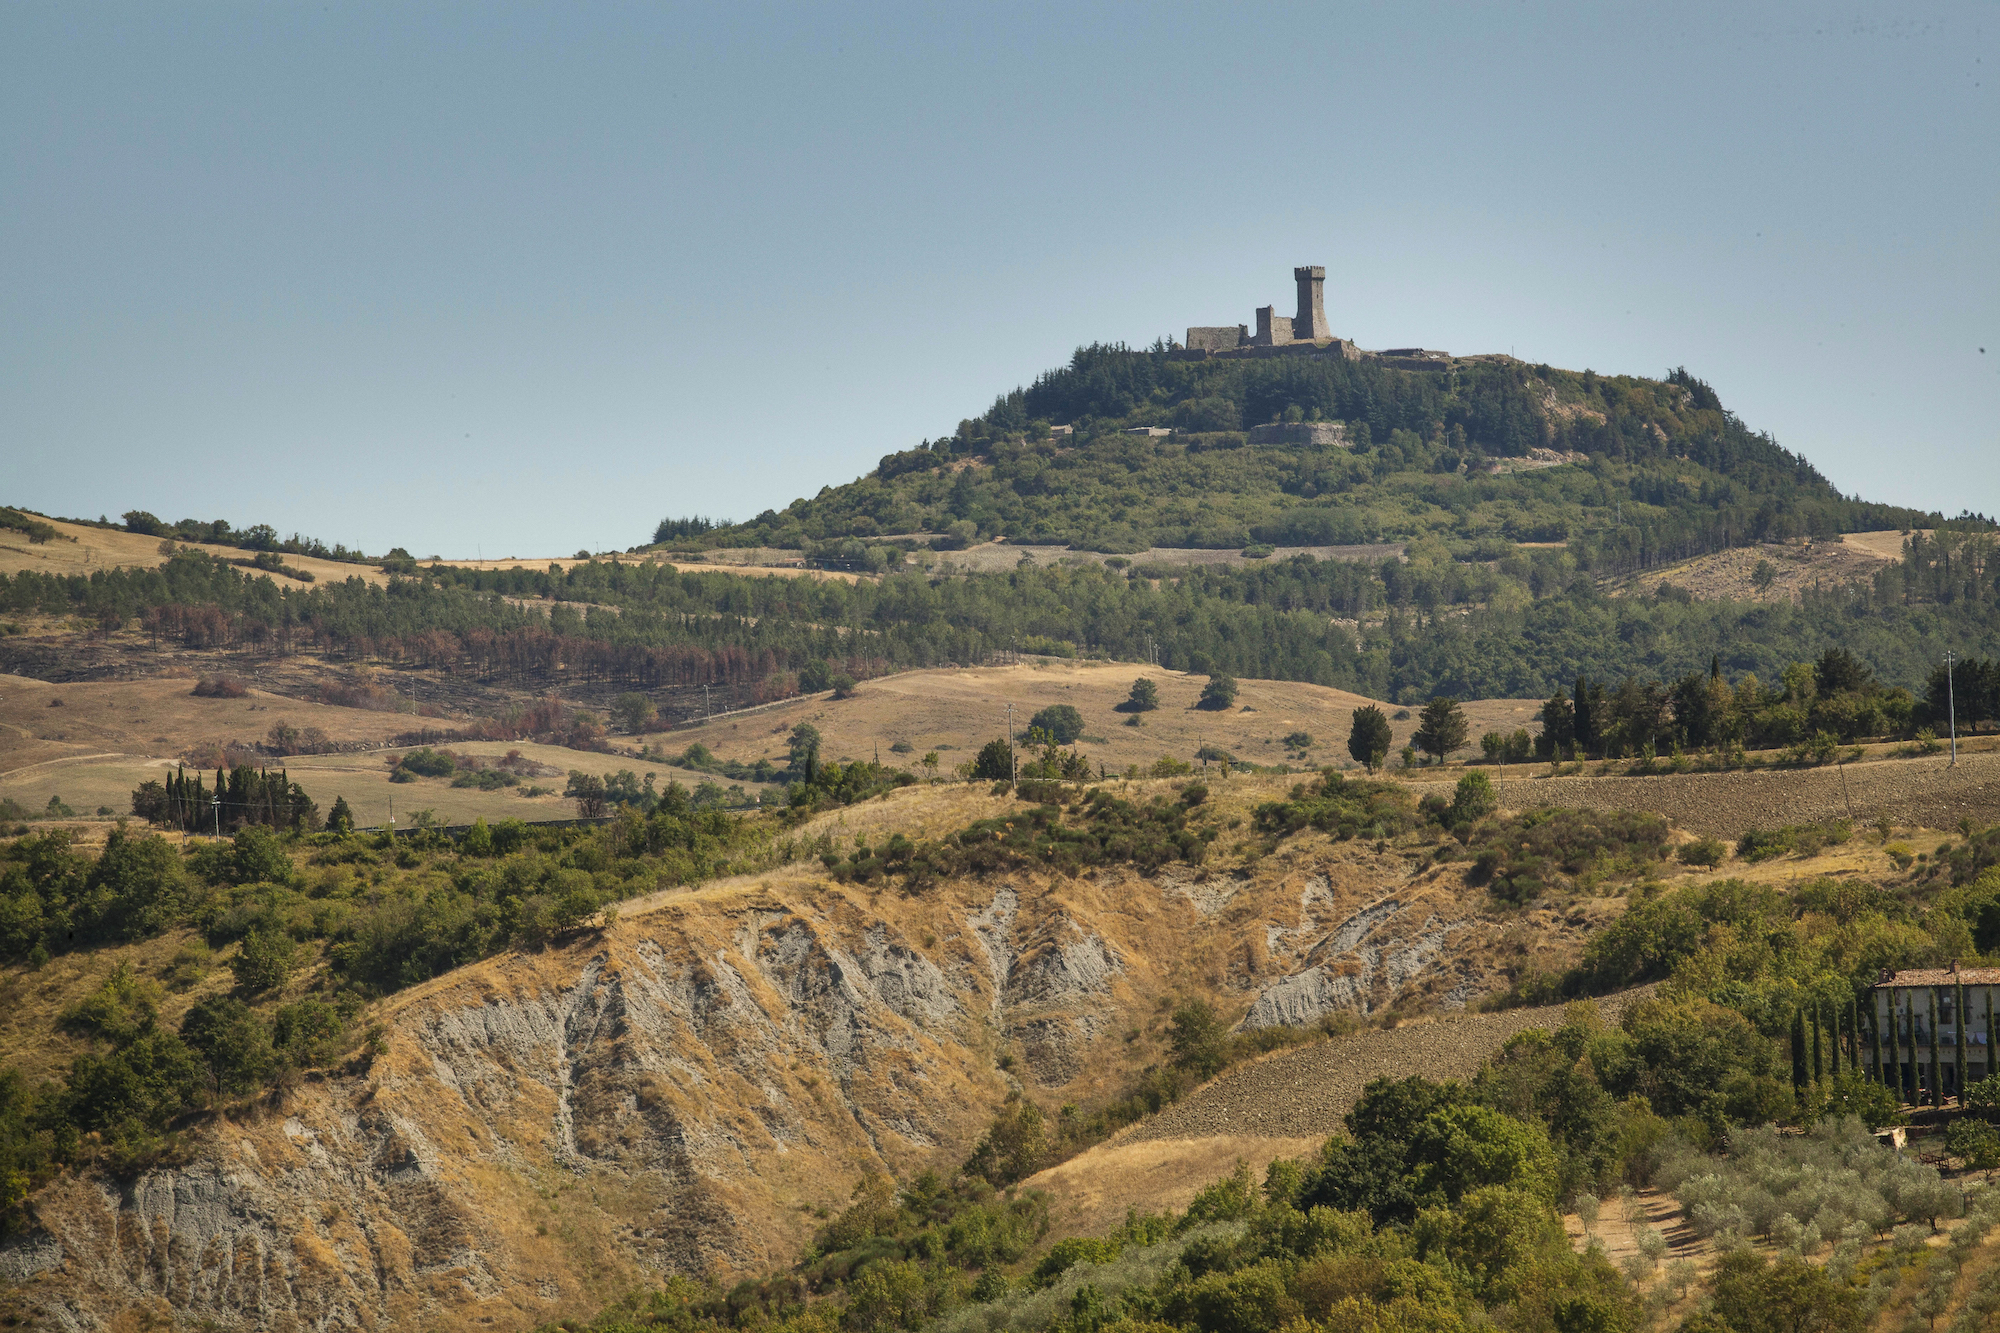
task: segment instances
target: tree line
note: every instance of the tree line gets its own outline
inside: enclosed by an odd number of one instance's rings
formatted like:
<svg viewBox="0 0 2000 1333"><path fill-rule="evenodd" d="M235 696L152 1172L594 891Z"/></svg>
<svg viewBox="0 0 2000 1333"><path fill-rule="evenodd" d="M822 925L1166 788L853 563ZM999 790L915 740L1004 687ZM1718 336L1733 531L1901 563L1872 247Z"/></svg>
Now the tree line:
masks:
<svg viewBox="0 0 2000 1333"><path fill-rule="evenodd" d="M1805 594L1796 605L1697 601L1666 585L1654 596L1607 597L1570 551L1468 543L1462 552L1419 542L1405 559L1372 564L1296 557L1241 569L1067 566L944 578L910 570L852 584L700 572L619 561L584 561L560 571L439 569L374 588L358 579L287 590L197 553L179 553L157 569L0 576L0 608L140 623L164 640L272 654L311 648L329 656L390 661L535 683L561 672L648 688L713 682L775 698L795 687L798 669L814 659L838 662L850 677L948 663L975 664L1012 647L1158 662L1171 669L1319 683L1412 704L1428 697L1548 697L1558 685L1642 673L1667 681L1705 670L1716 655L1727 673L1776 680L1788 666L1842 646L1887 685L1923 689L1947 649L2000 657L2000 574L1973 531L1946 529L1864 583Z"/></svg>

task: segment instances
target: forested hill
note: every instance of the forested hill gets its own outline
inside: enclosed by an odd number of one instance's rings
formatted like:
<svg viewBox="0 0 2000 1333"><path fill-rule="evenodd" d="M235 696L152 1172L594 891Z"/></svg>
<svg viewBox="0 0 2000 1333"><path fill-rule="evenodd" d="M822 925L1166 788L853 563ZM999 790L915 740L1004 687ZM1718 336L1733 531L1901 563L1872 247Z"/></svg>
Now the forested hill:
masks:
<svg viewBox="0 0 2000 1333"><path fill-rule="evenodd" d="M870 476L684 542L805 548L846 539L935 533L947 547L990 537L1124 553L1155 546L1340 545L1412 540L1566 542L1582 566L1610 573L1759 541L1934 524L1937 516L1842 496L1806 461L1728 413L1711 386L1680 369L1660 380L1565 371L1499 356L1455 360L1431 371L1327 355L1182 360L1161 344L1144 351L1101 345L1079 349L1069 363L1006 395L950 436L884 458ZM1248 427L1271 422L1341 422L1346 444L1249 444ZM1129 435L1137 427L1172 427L1172 436Z"/></svg>
<svg viewBox="0 0 2000 1333"><path fill-rule="evenodd" d="M2000 660L2000 543L1987 519L1948 520L1843 497L1808 464L1729 415L1706 383L1679 371L1659 381L1563 372L1501 358L1462 360L1436 372L1319 356L1185 361L1155 350L1093 347L926 447L890 455L872 475L740 525L662 524L671 546L778 545L879 572L855 583L757 576L615 558L537 569L476 569L389 559L387 588L354 578L297 588L184 549L158 568L0 576L0 612L130 626L191 647L320 653L549 683L583 679L639 688L727 684L738 702L789 694L833 664L853 675L984 659L995 647L1155 662L1166 668L1325 683L1381 698L1546 696L1577 678L1675 680L1717 666L1734 682L1751 673L1766 681L1840 646L1888 685L1925 691L1943 652ZM1935 528L1867 576L1803 588L1796 601L1703 601L1669 581L1646 595L1612 595L1605 576L1756 541L1892 528ZM1402 542L1403 553L1367 563L1300 555L1195 567L1170 561L1066 561L969 574L948 570L931 551L998 535L1099 550ZM1347 445L1250 445L1242 426L1276 417L1341 421ZM32 649L0 645L0 663L33 674ZM1186 432L1150 438L1122 432L1158 422Z"/></svg>

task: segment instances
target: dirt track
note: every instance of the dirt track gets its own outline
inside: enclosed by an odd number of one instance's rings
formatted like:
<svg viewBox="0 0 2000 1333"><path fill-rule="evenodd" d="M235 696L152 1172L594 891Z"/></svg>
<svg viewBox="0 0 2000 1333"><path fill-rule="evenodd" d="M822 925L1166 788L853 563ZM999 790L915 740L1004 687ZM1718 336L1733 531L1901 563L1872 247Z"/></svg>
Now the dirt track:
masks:
<svg viewBox="0 0 2000 1333"><path fill-rule="evenodd" d="M1886 813L1899 826L1953 829L1967 816L1982 824L2000 821L2000 754L1962 754L1956 768L1949 768L1947 756L1908 760L1886 760L1845 766L1844 775L1837 767L1743 773L1507 780L1497 784L1502 805L1512 809L1540 806L1653 811L1665 815L1678 826L1706 835L1733 838L1752 827L1763 829L1851 817L1860 824Z"/></svg>
<svg viewBox="0 0 2000 1333"><path fill-rule="evenodd" d="M1111 1141L1114 1146L1156 1140L1246 1136L1293 1139L1321 1137L1342 1130L1342 1118L1368 1082L1378 1077L1417 1074L1436 1079L1470 1077L1514 1035L1531 1028L1560 1026L1564 1009L1558 1006L1512 1010L1493 1014L1463 1014L1386 1030L1368 1030L1272 1055L1231 1072ZM1649 986L1598 1001L1605 1022L1615 1022L1632 999L1651 992Z"/></svg>

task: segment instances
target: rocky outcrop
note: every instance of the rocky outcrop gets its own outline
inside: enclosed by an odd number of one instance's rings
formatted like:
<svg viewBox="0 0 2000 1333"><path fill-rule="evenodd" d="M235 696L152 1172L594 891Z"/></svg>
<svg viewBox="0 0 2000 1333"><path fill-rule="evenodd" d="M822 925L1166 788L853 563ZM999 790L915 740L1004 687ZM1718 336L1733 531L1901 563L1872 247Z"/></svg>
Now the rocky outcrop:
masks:
<svg viewBox="0 0 2000 1333"><path fill-rule="evenodd" d="M388 1035L382 1053L187 1130L187 1158L127 1180L65 1178L34 1201L35 1227L0 1248L0 1275L20 1283L14 1298L55 1328L105 1330L127 1311L230 1328L517 1329L587 1311L665 1273L724 1274L785 1264L867 1173L908 1174L963 1159L1011 1087L1085 1104L1122 1090L1138 1067L1160 1055L1167 997L1203 993L1259 1022L1310 1023L1335 1004L1367 1008L1439 970L1461 913L1441 890L1410 890L1396 864L1353 852L1343 864L1213 879L1184 870L1172 883L1114 871L1062 881L1025 876L945 885L914 896L827 884L803 873L732 882L630 904L617 925L542 953L498 957L398 996L377 1009Z"/></svg>

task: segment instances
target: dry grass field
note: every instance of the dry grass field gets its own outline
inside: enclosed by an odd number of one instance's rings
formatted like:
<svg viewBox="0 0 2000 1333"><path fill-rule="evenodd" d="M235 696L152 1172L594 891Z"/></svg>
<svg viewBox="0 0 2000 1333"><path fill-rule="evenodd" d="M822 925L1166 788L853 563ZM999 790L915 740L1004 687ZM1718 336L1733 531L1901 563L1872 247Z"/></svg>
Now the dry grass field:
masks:
<svg viewBox="0 0 2000 1333"><path fill-rule="evenodd" d="M1672 565L1650 569L1612 585L1616 592L1652 594L1664 583L1671 583L1701 600L1727 599L1744 601L1793 602L1813 587L1834 587L1870 579L1883 565L1900 559L1907 534L1894 530L1847 534L1841 540L1813 542L1810 546L1788 543L1738 548L1712 553ZM1774 576L1768 587L1759 590L1753 579L1759 563L1768 563Z"/></svg>
<svg viewBox="0 0 2000 1333"><path fill-rule="evenodd" d="M1194 708L1207 677L1132 664L1041 660L1027 665L914 671L864 682L850 700L814 696L672 732L671 747L699 740L720 756L752 762L761 757L783 760L787 732L801 721L819 729L827 758L872 758L879 745L884 761L910 767L928 750L939 749L942 774L973 755L983 743L1007 735L1010 703L1014 728L1024 734L1030 718L1043 707L1069 703L1085 721L1081 752L1112 770L1149 765L1164 755L1189 761L1202 744L1213 744L1244 760L1264 765L1287 762L1286 735L1303 730L1314 738L1305 758L1290 761L1304 768L1349 761L1345 747L1354 708L1377 702L1393 719L1399 708L1344 691L1302 683L1243 680L1234 707L1214 712ZM1539 700L1486 700L1464 705L1473 742L1486 730L1535 729ZM1140 675L1158 685L1160 708L1141 715L1115 711ZM1397 747L1407 743L1417 726L1416 709L1391 724ZM899 740L914 747L908 754L891 752Z"/></svg>
<svg viewBox="0 0 2000 1333"><path fill-rule="evenodd" d="M85 574L112 568L154 568L168 558L161 550L162 539L82 525L51 521L59 535L48 543L31 543L25 535L10 530L0 531L0 573L11 574L28 571L59 575ZM357 577L376 585L386 584L388 578L374 565L331 561L285 554L283 564L310 572L318 583ZM246 559L254 553L232 547L195 543L184 544L226 561ZM282 585L298 587L309 586L282 576L272 576Z"/></svg>
<svg viewBox="0 0 2000 1333"><path fill-rule="evenodd" d="M310 703L254 689L240 699L194 698L190 677L157 677L143 680L51 684L17 676L0 676L0 795L39 811L54 794L83 816L106 806L118 815L128 812L130 792L143 781L159 779L190 747L206 743L257 742L277 723L320 728L336 743L369 747L366 751L272 759L271 767L284 766L324 812L343 795L365 823L386 822L391 802L400 813L427 808L448 824L477 818L562 819L574 815L573 804L556 795L523 797L518 788L486 792L428 778L402 785L389 782L389 759L405 751L386 748L387 739L417 724L410 715ZM446 747L494 759L514 749L563 775L572 769L604 775L625 768L692 785L708 775L638 760L628 754L579 751L530 743L478 742ZM547 775L530 782L560 792L567 778Z"/></svg>

